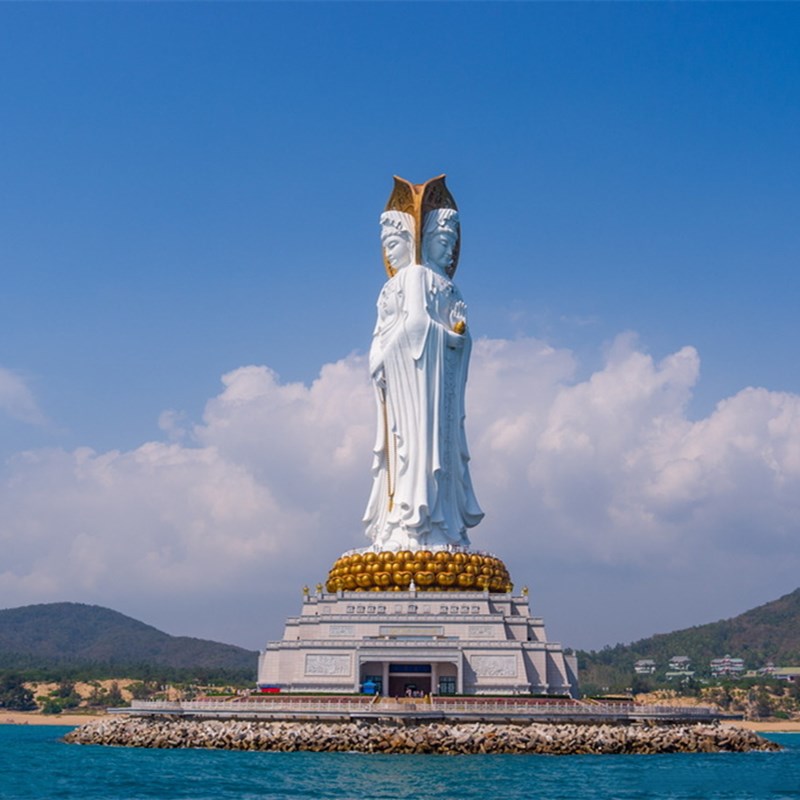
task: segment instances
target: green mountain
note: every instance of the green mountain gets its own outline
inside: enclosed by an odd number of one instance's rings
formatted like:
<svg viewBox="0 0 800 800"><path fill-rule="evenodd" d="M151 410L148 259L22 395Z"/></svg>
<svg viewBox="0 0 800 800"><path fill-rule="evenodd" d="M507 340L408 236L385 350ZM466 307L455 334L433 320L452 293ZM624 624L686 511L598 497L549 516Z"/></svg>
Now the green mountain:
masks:
<svg viewBox="0 0 800 800"><path fill-rule="evenodd" d="M663 676L669 660L675 656L688 656L699 677L709 673L709 660L727 655L744 659L746 669L758 669L770 661L777 665L800 665L800 588L791 593L733 618L664 634L660 634L625 645L620 644L598 651L578 652L582 685L630 686L634 671L634 663L640 659L652 659L657 665L656 678Z"/></svg>
<svg viewBox="0 0 800 800"><path fill-rule="evenodd" d="M189 637L175 637L115 611L98 606L64 602L36 605L0 610L0 670L35 671L52 674L83 673L93 677L122 676L149 678L162 675L169 680L199 678L256 681L257 653L235 646Z"/></svg>

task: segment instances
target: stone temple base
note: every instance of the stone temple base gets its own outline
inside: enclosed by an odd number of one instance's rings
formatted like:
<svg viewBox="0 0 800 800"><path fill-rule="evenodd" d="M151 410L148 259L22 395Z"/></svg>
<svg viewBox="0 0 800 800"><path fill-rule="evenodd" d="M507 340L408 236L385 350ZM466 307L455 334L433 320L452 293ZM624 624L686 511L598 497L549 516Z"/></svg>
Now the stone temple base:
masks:
<svg viewBox="0 0 800 800"><path fill-rule="evenodd" d="M282 641L270 642L260 656L258 681L261 691L275 690L302 693L350 693L374 690L381 695L395 697L423 695L509 695L532 694L578 696L577 663L574 656L565 654L560 644L547 641L543 619L531 616L527 596L469 591L374 591L366 592L339 591L305 596L300 616L288 617Z"/></svg>

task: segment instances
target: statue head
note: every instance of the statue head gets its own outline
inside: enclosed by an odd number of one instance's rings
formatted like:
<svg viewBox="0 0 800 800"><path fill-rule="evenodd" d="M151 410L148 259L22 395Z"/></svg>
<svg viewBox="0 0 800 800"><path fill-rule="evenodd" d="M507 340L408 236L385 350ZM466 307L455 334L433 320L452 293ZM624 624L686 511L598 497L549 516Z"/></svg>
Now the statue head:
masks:
<svg viewBox="0 0 800 800"><path fill-rule="evenodd" d="M454 271L454 257L458 246L460 235L460 226L458 212L452 208L437 208L428 212L425 216L422 235L422 255L424 264L451 277Z"/></svg>
<svg viewBox="0 0 800 800"><path fill-rule="evenodd" d="M407 222L403 227L410 233L414 246L408 263L424 263L423 226L426 221L433 225L435 220L443 224L445 230L455 235L455 243L449 255L432 253L435 263L432 259L428 264L452 278L458 264L460 247L460 237L457 214L448 213L458 210L455 201L445 184L445 176L441 175L422 184L413 184L398 176L394 176L394 186L386 206L385 214L381 219L383 225L385 215L394 212L400 213ZM384 264L390 277L398 270L390 262L384 248ZM435 266L441 262L444 266Z"/></svg>
<svg viewBox="0 0 800 800"><path fill-rule="evenodd" d="M415 243L415 226L413 217L407 213L395 210L382 212L380 219L381 231L381 240L385 262L391 275L411 263L414 257Z"/></svg>

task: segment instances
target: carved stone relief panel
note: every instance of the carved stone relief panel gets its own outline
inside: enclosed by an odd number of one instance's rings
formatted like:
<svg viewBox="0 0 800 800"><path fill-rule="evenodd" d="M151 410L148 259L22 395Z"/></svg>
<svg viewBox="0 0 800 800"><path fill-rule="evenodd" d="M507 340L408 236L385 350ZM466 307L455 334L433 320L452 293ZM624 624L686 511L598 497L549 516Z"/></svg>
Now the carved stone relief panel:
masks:
<svg viewBox="0 0 800 800"><path fill-rule="evenodd" d="M305 675L324 676L350 676L352 673L351 660L350 655L317 654L307 654L305 657Z"/></svg>
<svg viewBox="0 0 800 800"><path fill-rule="evenodd" d="M515 677L517 674L517 660L516 656L510 655L477 655L470 658L470 663L477 676L482 677Z"/></svg>

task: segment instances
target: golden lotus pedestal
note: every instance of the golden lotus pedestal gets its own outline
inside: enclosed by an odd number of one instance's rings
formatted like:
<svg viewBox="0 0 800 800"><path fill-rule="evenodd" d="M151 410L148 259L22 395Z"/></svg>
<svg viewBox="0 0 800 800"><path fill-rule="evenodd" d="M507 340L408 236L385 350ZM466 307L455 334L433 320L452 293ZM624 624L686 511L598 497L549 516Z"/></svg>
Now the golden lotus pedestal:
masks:
<svg viewBox="0 0 800 800"><path fill-rule="evenodd" d="M436 695L535 695L575 696L578 688L576 658L548 639L542 619L531 615L527 588L515 597L507 565L494 555L463 550L420 550L395 552L368 550L349 551L335 561L324 584L304 589L301 614L287 619L283 640L268 643L259 660L259 686L262 692L320 693L375 693L388 697Z"/></svg>
<svg viewBox="0 0 800 800"><path fill-rule="evenodd" d="M351 591L362 592L403 592L412 588L422 592L445 592L488 591L492 593L510 593L513 587L508 570L502 560L492 555L461 551L456 552L423 550L411 551L406 550L397 552L353 552L342 555L331 567L325 586L328 592Z"/></svg>

